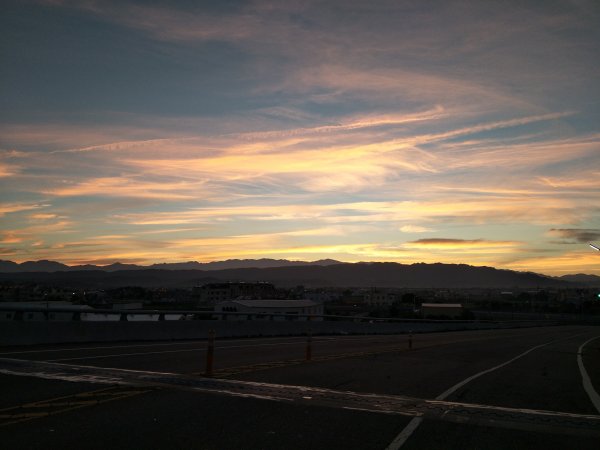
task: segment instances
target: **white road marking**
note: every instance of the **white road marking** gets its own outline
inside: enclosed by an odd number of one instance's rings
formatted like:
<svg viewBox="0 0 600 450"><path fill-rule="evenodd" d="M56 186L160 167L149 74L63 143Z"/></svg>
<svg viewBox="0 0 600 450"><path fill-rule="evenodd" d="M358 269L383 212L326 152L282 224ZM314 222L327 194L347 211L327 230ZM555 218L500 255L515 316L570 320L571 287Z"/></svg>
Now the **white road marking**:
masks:
<svg viewBox="0 0 600 450"><path fill-rule="evenodd" d="M510 364L535 350L546 346L556 341L551 341L534 347L533 347L517 356L503 363L486 370L480 372L470 377L469 377L453 386L436 397L436 400L443 400L468 383L484 375L494 371L503 367Z"/></svg>
<svg viewBox="0 0 600 450"><path fill-rule="evenodd" d="M127 353L115 354L101 355L91 356L87 356L70 358L50 359L43 361L52 362L72 361L81 360L103 359L107 358L127 356L135 356L157 354L161 354L183 352L192 352L205 351L205 348L195 348L193 349L187 349L171 350L148 352Z"/></svg>
<svg viewBox="0 0 600 450"><path fill-rule="evenodd" d="M468 383L480 377L503 367L525 356L535 350L541 348L557 341L556 339L549 342L533 347L513 358L503 363L469 377L453 386L442 393L435 398L437 400L443 400ZM409 423L395 439L390 444L385 450L399 450L418 427L423 420L422 418L417 417L412 419ZM586 333L580 333L565 339L570 339Z"/></svg>
<svg viewBox="0 0 600 450"><path fill-rule="evenodd" d="M600 397L594 388L587 372L584 365L582 355L583 349L585 345L594 340L600 338L600 335L590 339L583 343L579 348L577 354L577 361L582 378L583 386L591 401L598 412L600 412Z"/></svg>
<svg viewBox="0 0 600 450"><path fill-rule="evenodd" d="M146 344L140 344L121 346L81 347L69 349L59 349L37 350L13 352L0 353L0 356L14 355L19 354L73 351L100 350L106 350L124 348L155 347L161 346L184 345L188 345L192 344L196 345L207 341L192 341L194 342L180 343ZM124 356L134 356L156 354L198 351L206 351L205 347L198 348L158 351L126 353L77 357L52 359L44 360L50 362L71 361L93 359L99 359ZM247 345L219 345L214 348L219 349L233 349L270 346L291 345L303 345L307 337L301 336L297 338L287 338L296 340L289 342L263 343ZM363 342L377 340L381 341L381 337L363 338L362 341L359 337L349 338L343 337L339 338L329 337L324 337L320 338L313 338L313 342L322 343L335 343L335 341L360 340ZM276 338L259 338L255 339L246 339L234 340L223 342L246 342L269 339L278 339Z"/></svg>
<svg viewBox="0 0 600 450"><path fill-rule="evenodd" d="M407 426L403 429L389 445L385 450L400 449L403 445L423 421L423 417L415 417L410 420Z"/></svg>
<svg viewBox="0 0 600 450"><path fill-rule="evenodd" d="M1 352L0 356L24 354L41 353L66 352L73 351L101 350L127 348L153 347L187 345L195 345L206 342L205 338L204 340L197 340L182 342L157 343L121 345L107 346L85 347L66 348L16 351L8 352ZM389 339L398 338L396 335L391 336L387 335L369 338L357 337L314 337L313 340L320 342L334 341L361 340L367 341L385 338ZM231 340L225 342L242 342L261 341L279 339L283 339L280 337L247 338ZM296 337L290 337L284 339L304 342L306 338L305 336L300 336Z"/></svg>
<svg viewBox="0 0 600 450"><path fill-rule="evenodd" d="M147 355L156 354L161 354L183 352L187 352L206 351L205 347L173 350L127 353L102 355L77 357L69 358L49 359L44 361L51 362L74 361L78 360L101 359L114 357ZM294 345L304 345L306 337L303 337L293 342L284 342L266 343L246 345L229 345L215 346L216 350L236 349L243 348L249 348L271 346ZM336 340L335 338L326 338L322 339L317 339L312 342L330 343L328 341ZM377 338L367 338L363 341L369 341ZM118 347L105 347L108 349Z"/></svg>
<svg viewBox="0 0 600 450"><path fill-rule="evenodd" d="M428 417L455 422L457 415L465 419L477 415L479 424L527 430L539 430L540 426L557 430L577 436L581 435L600 437L600 416L552 411L521 409L475 404L420 399L411 397L384 395L310 387L235 380L220 380L192 377L178 374L73 365L14 359L0 359L0 373L48 379L106 384L142 385L172 388L203 393L221 394L238 397L252 398L306 405L407 416Z"/></svg>
<svg viewBox="0 0 600 450"><path fill-rule="evenodd" d="M68 358L49 359L44 361L51 362L58 362L97 359L102 359L114 357L130 356L134 356L171 353L205 351L205 347L198 348L158 351L127 353L87 356ZM265 343L246 345L229 345L215 346L215 349L220 350L259 347L271 346L294 345L304 344L306 338L302 337L293 342L285 342ZM316 339L312 342L331 343L338 338L323 338L321 339ZM128 346L123 346L119 347L104 347L90 348L95 349L128 348ZM380 338L375 337L371 338L364 338L361 342L376 340L380 340ZM358 338L351 339L345 338L340 338L344 340L358 340ZM488 337L480 338L473 340L486 340ZM0 356L14 354L12 353L0 354ZM168 344L156 344L159 345L170 345ZM243 343L248 341L240 340ZM59 350L48 350L51 351L61 351ZM79 350L89 350L83 348Z"/></svg>
<svg viewBox="0 0 600 450"><path fill-rule="evenodd" d="M72 361L79 360L98 359L127 356L133 356L157 354L184 352L191 352L206 351L206 347L202 347L198 348L171 350L147 352L128 353L114 354L68 358L64 358L48 360L44 361L51 362ZM299 342L269 343L248 345L226 346L215 346L215 349L219 350L245 348L270 346L293 345L303 344L303 340Z"/></svg>
<svg viewBox="0 0 600 450"><path fill-rule="evenodd" d="M64 348L54 349L31 350L7 352L0 353L0 356L37 353L67 352L72 351L100 350L109 349L127 348L146 347L164 346L183 345L195 345L206 340L197 340L199 341L194 341L175 343L137 344L117 346L108 346L86 347Z"/></svg>
<svg viewBox="0 0 600 450"><path fill-rule="evenodd" d="M0 353L0 356L8 355L25 354L35 353L58 352L76 351L95 350L113 349L124 348L155 347L163 346L194 345L206 342L206 339L202 340L197 340L182 342L156 343L120 345L108 346L84 347L66 348L54 349L32 350L7 352ZM271 339L281 339L274 336L274 338L257 338L253 339L247 338L242 339L230 340L227 342L244 342ZM286 338L289 339L303 339L303 337L299 337L297 338Z"/></svg>
<svg viewBox="0 0 600 450"><path fill-rule="evenodd" d="M0 356L26 354L45 353L68 352L75 351L102 350L126 348L155 347L194 345L206 342L206 339L196 339L191 341L179 342L155 343L140 344L112 345L88 347L78 347L68 348L28 350L5 352L0 352ZM357 336L314 336L314 341L322 342L351 341L365 341L380 340L399 341L403 342L405 335L378 335L373 337ZM272 340L281 339L304 342L305 336L283 338L279 337L244 338L238 339L229 339L225 342L246 342ZM519 336L516 334L502 336L484 336L474 340L479 340L505 338ZM455 332L433 333L435 336L444 335L463 335L461 331ZM431 336L431 333L423 333L422 336ZM508 330L492 330L495 331L510 331ZM479 330L482 331L492 331L490 330Z"/></svg>

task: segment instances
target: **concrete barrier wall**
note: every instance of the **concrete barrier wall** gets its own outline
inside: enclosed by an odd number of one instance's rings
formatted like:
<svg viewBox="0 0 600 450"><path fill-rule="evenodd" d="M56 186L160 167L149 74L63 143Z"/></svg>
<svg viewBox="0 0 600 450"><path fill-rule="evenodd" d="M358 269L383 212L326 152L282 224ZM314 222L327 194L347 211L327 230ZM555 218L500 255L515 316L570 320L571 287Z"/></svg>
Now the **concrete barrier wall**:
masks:
<svg viewBox="0 0 600 450"><path fill-rule="evenodd" d="M311 322L223 321L200 321L127 322L51 322L17 321L0 323L0 345L18 345L101 342L206 339L209 329L214 329L218 338L231 337L276 336L304 335L310 330L314 334L389 334L430 332L520 327L542 325L541 323L529 322L511 323L507 322L489 323L384 323L315 321Z"/></svg>

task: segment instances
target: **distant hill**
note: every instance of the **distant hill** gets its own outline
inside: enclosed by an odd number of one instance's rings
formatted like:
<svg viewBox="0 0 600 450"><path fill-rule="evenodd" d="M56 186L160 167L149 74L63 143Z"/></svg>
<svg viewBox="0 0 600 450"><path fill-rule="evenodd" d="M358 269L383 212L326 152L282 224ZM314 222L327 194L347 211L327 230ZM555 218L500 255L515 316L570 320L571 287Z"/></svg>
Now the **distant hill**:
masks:
<svg viewBox="0 0 600 450"><path fill-rule="evenodd" d="M592 287L600 287L600 276L585 274L569 274L571 275L566 275L559 277L559 279L567 281L581 285Z"/></svg>
<svg viewBox="0 0 600 450"><path fill-rule="evenodd" d="M10 261L0 260L0 272L8 273L12 273L20 271L19 270L20 265L14 262Z"/></svg>
<svg viewBox="0 0 600 450"><path fill-rule="evenodd" d="M17 265L17 271L22 272L53 272L58 271L69 270L69 266L63 264L55 261L41 260L39 261L27 261Z"/></svg>
<svg viewBox="0 0 600 450"><path fill-rule="evenodd" d="M265 268L295 266L308 266L313 265L322 266L343 263L331 259L327 259L309 262L305 261L291 261L283 259L264 259L234 259L204 263L193 261L178 263L164 263L154 264L150 266L143 266L132 264L125 264L118 262L108 265L102 266L89 264L83 265L70 266L54 261L43 260L37 261L28 261L20 264L10 261L0 260L0 272L9 273L42 272L85 271L99 270L109 272L128 270L144 270L148 269L169 270L218 270L244 268Z"/></svg>
<svg viewBox="0 0 600 450"><path fill-rule="evenodd" d="M235 268L207 270L169 270L148 268L141 270L119 270L110 272L102 270L77 270L72 269L53 272L24 272L0 273L0 280L28 281L61 285L100 288L122 286L144 286L187 287L214 281L267 281L283 287L302 285L309 287L396 287L419 288L541 288L574 286L570 281L529 272L518 272L487 267L478 267L461 264L426 264L422 263L409 265L394 263L344 263L320 265L315 262L301 265L291 265L280 267L254 268Z"/></svg>

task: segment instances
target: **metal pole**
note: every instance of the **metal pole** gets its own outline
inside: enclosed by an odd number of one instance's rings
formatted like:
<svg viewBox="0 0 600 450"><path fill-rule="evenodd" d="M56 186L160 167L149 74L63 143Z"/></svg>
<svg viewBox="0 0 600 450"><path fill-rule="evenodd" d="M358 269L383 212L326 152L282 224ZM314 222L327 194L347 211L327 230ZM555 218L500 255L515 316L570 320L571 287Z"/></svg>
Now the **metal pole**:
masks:
<svg viewBox="0 0 600 450"><path fill-rule="evenodd" d="M213 374L214 350L215 330L211 329L208 333L207 353L206 356L206 366L205 375L212 378Z"/></svg>
<svg viewBox="0 0 600 450"><path fill-rule="evenodd" d="M305 360L307 361L311 361L312 357L312 331L309 329L307 332L306 350L305 355Z"/></svg>

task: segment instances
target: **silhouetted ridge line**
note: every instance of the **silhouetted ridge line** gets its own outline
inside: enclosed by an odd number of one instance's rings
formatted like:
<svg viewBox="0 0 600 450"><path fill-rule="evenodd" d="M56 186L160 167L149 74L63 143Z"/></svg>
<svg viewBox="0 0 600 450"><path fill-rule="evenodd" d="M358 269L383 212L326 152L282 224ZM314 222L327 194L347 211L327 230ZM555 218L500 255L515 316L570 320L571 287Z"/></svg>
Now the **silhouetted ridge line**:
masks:
<svg viewBox="0 0 600 450"><path fill-rule="evenodd" d="M315 262L301 264L267 268L251 267L216 269L165 270L152 266L144 268L111 271L70 268L66 270L51 272L23 272L1 273L0 280L17 280L90 287L139 286L161 286L188 287L208 282L223 281L267 281L283 287L302 285L309 287L327 286L332 287L395 287L418 288L532 288L567 287L577 285L567 279L556 278L529 272L518 272L487 267L477 267L464 264L429 264L421 263L408 265L396 263L330 263L324 266Z"/></svg>
<svg viewBox="0 0 600 450"><path fill-rule="evenodd" d="M20 264L10 261L0 260L0 272L9 273L34 272L90 271L97 270L110 272L126 270L143 270L150 269L173 270L217 270L241 268L267 268L289 266L324 265L341 264L341 262L331 259L327 259L309 262L307 261L291 261L283 259L233 259L203 263L192 261L177 263L159 263L148 266L144 266L133 264L125 264L118 262L108 265L96 265L90 264L70 266L54 261L43 260L37 261L27 261Z"/></svg>

